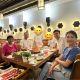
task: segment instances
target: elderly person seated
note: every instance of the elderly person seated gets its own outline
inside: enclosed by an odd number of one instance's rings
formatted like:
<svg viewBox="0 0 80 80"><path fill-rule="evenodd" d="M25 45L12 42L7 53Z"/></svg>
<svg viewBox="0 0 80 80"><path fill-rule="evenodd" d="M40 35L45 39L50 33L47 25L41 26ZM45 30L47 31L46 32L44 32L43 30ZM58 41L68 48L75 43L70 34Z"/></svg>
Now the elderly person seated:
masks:
<svg viewBox="0 0 80 80"><path fill-rule="evenodd" d="M24 34L24 38L20 41L21 49L22 50L28 50L32 49L33 41L29 39L29 34L27 30Z"/></svg>
<svg viewBox="0 0 80 80"><path fill-rule="evenodd" d="M60 55L62 56L60 56L53 61L52 63L48 62L46 63L42 70L38 79L39 80L54 80L52 79L59 80L69 80L70 75L72 70L73 64L75 60L76 55L80 53L80 49L79 46L78 48L76 44L77 36L76 32L75 32L71 30L72 31L68 31L66 34L66 38L68 45L69 46L65 48L63 52L64 53Z"/></svg>

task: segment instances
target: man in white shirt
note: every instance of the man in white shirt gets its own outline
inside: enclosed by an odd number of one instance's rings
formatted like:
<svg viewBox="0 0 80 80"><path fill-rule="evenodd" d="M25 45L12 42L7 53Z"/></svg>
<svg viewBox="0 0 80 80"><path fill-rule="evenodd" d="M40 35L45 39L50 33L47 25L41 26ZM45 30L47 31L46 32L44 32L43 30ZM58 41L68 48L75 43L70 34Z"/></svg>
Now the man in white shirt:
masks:
<svg viewBox="0 0 80 80"><path fill-rule="evenodd" d="M29 34L27 30L24 34L24 38L20 41L21 49L24 50L31 50L33 45L33 41L29 39Z"/></svg>
<svg viewBox="0 0 80 80"><path fill-rule="evenodd" d="M59 54L62 54L64 49L67 45L65 38L61 37L60 36L60 31L58 30L54 30L53 33L53 39L49 42L50 46L54 48L57 47L58 51L59 49Z"/></svg>

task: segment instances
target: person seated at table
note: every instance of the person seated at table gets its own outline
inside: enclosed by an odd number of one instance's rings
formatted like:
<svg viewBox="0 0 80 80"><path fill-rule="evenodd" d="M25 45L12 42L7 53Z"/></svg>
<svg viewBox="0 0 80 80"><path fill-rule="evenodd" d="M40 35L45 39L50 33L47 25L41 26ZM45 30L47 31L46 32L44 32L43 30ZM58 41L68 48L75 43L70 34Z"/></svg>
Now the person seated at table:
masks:
<svg viewBox="0 0 80 80"><path fill-rule="evenodd" d="M47 39L43 39L42 41L43 45L42 45L41 49L49 49L48 40Z"/></svg>
<svg viewBox="0 0 80 80"><path fill-rule="evenodd" d="M24 38L20 41L21 49L22 50L30 50L32 48L33 42L33 41L29 39L29 34L27 30L24 34Z"/></svg>
<svg viewBox="0 0 80 80"><path fill-rule="evenodd" d="M10 36L7 36L7 41L3 46L3 56L7 56L14 52L18 51L17 50L16 44L14 43L14 39L12 35L8 35Z"/></svg>
<svg viewBox="0 0 80 80"><path fill-rule="evenodd" d="M50 41L49 42L50 47L55 48L59 49L58 50L58 53L61 54L62 54L64 49L67 45L66 41L64 37L61 37L60 32L60 30L54 30L53 33L53 39Z"/></svg>
<svg viewBox="0 0 80 80"><path fill-rule="evenodd" d="M68 47L65 48L63 52L63 54L62 54L51 63L49 62L46 63L41 72L38 80L48 80L49 77L50 79L49 80L55 79L56 80L69 80L73 65L73 64L75 60L76 55L80 53L80 48L78 47L77 47L76 43L77 39L77 35L76 32L71 30L72 31L68 31L66 34L66 38L68 45L69 43Z"/></svg>

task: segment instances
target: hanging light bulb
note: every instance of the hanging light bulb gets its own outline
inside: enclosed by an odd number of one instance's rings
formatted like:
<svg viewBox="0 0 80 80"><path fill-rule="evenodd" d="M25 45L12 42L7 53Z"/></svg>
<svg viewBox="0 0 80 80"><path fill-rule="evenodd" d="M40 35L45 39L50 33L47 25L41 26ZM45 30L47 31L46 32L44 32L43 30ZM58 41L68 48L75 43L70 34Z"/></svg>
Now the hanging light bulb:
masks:
<svg viewBox="0 0 80 80"><path fill-rule="evenodd" d="M44 9L45 7L45 5L44 0L38 0L38 9Z"/></svg>

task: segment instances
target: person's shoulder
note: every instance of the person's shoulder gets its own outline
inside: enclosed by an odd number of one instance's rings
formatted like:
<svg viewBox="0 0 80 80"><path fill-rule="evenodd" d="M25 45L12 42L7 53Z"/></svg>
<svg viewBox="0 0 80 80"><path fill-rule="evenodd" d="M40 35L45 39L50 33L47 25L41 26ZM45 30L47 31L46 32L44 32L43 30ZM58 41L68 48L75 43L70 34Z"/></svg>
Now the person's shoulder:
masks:
<svg viewBox="0 0 80 80"><path fill-rule="evenodd" d="M66 47L65 46L64 51L68 49L68 47Z"/></svg>
<svg viewBox="0 0 80 80"><path fill-rule="evenodd" d="M1 46L3 47L7 47L8 46L8 42L6 42Z"/></svg>
<svg viewBox="0 0 80 80"><path fill-rule="evenodd" d="M80 50L80 48L77 46L72 49L79 50Z"/></svg>
<svg viewBox="0 0 80 80"><path fill-rule="evenodd" d="M76 53L80 53L80 48L78 47L74 47L71 51Z"/></svg>

